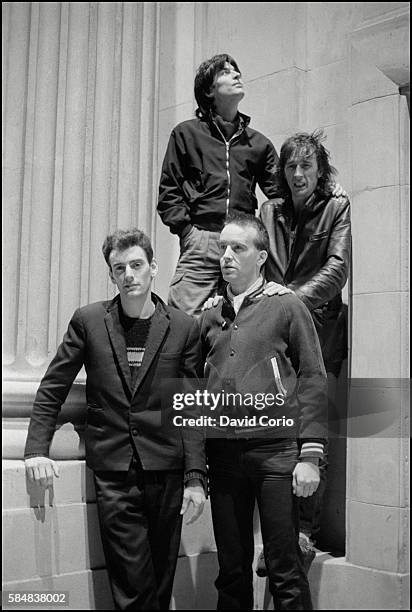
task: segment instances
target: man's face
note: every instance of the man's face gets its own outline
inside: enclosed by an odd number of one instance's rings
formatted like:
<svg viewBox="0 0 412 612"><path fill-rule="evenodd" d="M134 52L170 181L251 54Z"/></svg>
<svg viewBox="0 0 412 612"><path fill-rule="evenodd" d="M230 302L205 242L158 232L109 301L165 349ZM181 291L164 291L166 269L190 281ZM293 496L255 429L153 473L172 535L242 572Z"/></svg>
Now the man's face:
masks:
<svg viewBox="0 0 412 612"><path fill-rule="evenodd" d="M210 93L213 95L215 102L224 101L230 98L236 99L239 102L244 96L244 88L241 79L241 74L228 62L226 62L223 69L216 74Z"/></svg>
<svg viewBox="0 0 412 612"><path fill-rule="evenodd" d="M222 273L224 280L228 282L233 290L237 293L241 293L253 284L259 276L261 267L267 258L267 252L258 250L254 243L257 237L257 233L255 228L250 226L243 227L239 226L234 223L229 223L222 231L220 237L220 262Z"/></svg>
<svg viewBox="0 0 412 612"><path fill-rule="evenodd" d="M149 264L145 251L139 246L132 246L123 250L113 250L110 254L109 258L110 266L110 277L112 282L116 284L122 298L136 298L145 297L150 289L152 280L157 271L157 265L154 260Z"/></svg>
<svg viewBox="0 0 412 612"><path fill-rule="evenodd" d="M318 181L321 175L319 171L315 151L310 156L298 155L294 155L286 162L284 170L287 182L291 192L293 201L297 203L304 202L310 197L317 187Z"/></svg>

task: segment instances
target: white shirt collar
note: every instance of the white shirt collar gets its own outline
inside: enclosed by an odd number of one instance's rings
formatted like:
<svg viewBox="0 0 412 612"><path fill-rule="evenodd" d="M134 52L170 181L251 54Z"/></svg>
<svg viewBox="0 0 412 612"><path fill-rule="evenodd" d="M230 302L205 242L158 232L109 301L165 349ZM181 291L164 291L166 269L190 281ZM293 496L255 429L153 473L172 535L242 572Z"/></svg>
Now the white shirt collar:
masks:
<svg viewBox="0 0 412 612"><path fill-rule="evenodd" d="M233 306L236 316L242 304L245 297L250 294L257 290L264 282L263 276L260 275L258 279L247 289L242 293L234 296L228 284L227 291L227 295Z"/></svg>

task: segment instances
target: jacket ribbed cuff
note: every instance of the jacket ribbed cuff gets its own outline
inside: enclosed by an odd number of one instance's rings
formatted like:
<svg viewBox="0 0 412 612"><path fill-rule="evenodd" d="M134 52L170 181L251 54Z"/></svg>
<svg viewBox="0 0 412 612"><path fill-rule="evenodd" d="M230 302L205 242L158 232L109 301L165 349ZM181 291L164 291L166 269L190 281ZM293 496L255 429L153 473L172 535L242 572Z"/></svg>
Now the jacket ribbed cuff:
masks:
<svg viewBox="0 0 412 612"><path fill-rule="evenodd" d="M324 444L319 442L303 442L300 453L300 459L307 458L315 458L322 459L324 452Z"/></svg>

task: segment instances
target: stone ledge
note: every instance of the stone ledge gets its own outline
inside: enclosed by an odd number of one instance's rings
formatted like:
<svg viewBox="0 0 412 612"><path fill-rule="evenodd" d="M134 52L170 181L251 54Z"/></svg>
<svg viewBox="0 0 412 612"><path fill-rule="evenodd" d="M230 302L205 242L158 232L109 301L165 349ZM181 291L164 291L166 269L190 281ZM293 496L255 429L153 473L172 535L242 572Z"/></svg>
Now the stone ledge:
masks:
<svg viewBox="0 0 412 612"><path fill-rule="evenodd" d="M399 574L372 569L352 564L343 557L334 557L326 552L318 552L309 572L308 577L310 583L314 608L320 610L409 610L409 574Z"/></svg>

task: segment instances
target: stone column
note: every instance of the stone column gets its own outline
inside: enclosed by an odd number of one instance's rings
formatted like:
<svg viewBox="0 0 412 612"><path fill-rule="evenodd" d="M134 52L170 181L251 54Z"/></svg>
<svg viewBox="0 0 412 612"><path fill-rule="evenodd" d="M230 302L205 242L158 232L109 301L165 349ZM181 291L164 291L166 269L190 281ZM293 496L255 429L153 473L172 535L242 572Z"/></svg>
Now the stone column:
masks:
<svg viewBox="0 0 412 612"><path fill-rule="evenodd" d="M158 8L156 3L115 3L3 3L3 19L5 35L4 106L4 302L4 413L7 431L4 453L7 458L21 458L34 392L67 327L71 315L78 306L115 295L101 251L104 236L117 227L139 226L153 238L157 175L156 160L158 80ZM71 394L68 405L82 401L81 384L85 377L82 372L77 381L81 387ZM56 453L82 455L73 439L71 451L56 445Z"/></svg>
<svg viewBox="0 0 412 612"><path fill-rule="evenodd" d="M158 102L158 3L129 2L95 3L3 2L3 161L4 261L3 327L4 331L3 410L4 553L6 560L3 585L6 590L68 591L70 609L112 609L99 534L92 478L83 461L82 425L85 413L84 372L80 372L63 408L51 448L51 457L59 460L61 476L46 496L27 485L22 458L34 393L66 329L73 311L81 305L115 296L100 249L106 234L120 227L138 226L155 239L156 165Z"/></svg>
<svg viewBox="0 0 412 612"><path fill-rule="evenodd" d="M346 543L348 576L352 573L348 606L356 602L359 609L402 609L407 607L408 537L408 384L408 360L406 339L408 335L408 300L407 259L408 195L409 117L406 98L398 93L409 77L407 51L409 15L407 8L376 16L367 14L370 9L365 2L364 20L351 37L352 100L351 114L352 118L353 236L353 269L352 382L348 424L347 517Z"/></svg>

